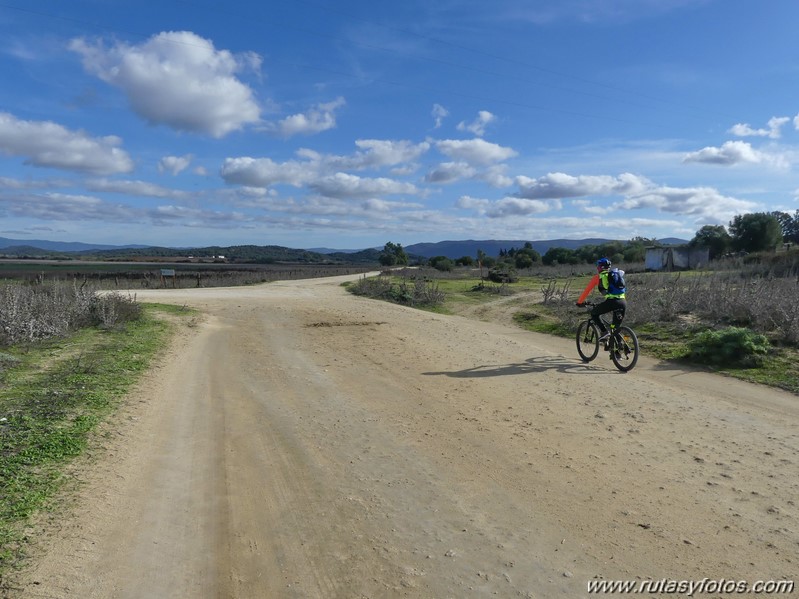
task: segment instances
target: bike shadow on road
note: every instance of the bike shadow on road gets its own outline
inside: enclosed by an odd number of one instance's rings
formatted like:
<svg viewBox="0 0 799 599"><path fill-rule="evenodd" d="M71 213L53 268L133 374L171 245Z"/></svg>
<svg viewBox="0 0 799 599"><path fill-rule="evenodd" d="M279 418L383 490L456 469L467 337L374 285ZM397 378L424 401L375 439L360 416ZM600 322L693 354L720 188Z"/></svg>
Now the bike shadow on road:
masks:
<svg viewBox="0 0 799 599"><path fill-rule="evenodd" d="M501 365L482 365L462 370L452 371L424 372L420 374L431 376L438 376L442 375L457 378L477 378L542 373L554 370L568 374L612 374L617 372L598 365L587 364L579 360L558 356L542 356L530 358L520 363Z"/></svg>

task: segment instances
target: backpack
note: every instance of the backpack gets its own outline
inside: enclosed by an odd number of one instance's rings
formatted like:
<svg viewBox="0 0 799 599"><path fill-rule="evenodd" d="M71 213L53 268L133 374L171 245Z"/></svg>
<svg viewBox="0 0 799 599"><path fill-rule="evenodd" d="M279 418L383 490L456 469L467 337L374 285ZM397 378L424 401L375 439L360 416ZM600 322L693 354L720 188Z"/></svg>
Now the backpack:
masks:
<svg viewBox="0 0 799 599"><path fill-rule="evenodd" d="M614 267L608 271L608 288L607 293L613 295L620 295L626 293L626 285L624 277L624 271Z"/></svg>

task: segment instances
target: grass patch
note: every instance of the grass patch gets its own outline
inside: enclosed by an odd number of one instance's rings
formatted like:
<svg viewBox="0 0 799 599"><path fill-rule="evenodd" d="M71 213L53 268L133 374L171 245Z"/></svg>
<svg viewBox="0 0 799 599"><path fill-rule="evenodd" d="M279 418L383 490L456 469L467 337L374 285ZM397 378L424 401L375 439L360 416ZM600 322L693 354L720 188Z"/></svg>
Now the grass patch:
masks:
<svg viewBox="0 0 799 599"><path fill-rule="evenodd" d="M773 346L757 367L735 366L728 365L720 366L701 364L691 358L691 343L702 333L709 330L708 325L699 323L689 327L673 322L660 322L634 326L634 329L641 345L642 354L658 359L683 363L693 368L699 368L745 381L779 388L799 395L799 349L789 346ZM568 338L575 337L576 325L562 318L561 310L538 304L528 306L515 314L514 321L525 330ZM574 321L582 320L582 316Z"/></svg>
<svg viewBox="0 0 799 599"><path fill-rule="evenodd" d="M111 413L164 345L171 328L170 322L158 314L190 314L176 306L144 304L142 318L113 329L95 328L81 330L70 336L5 351L4 369L0 374L0 578L25 555L25 525L30 517L48 504L65 482L64 467L84 451L97 424Z"/></svg>
<svg viewBox="0 0 799 599"><path fill-rule="evenodd" d="M799 308L793 280L743 277L740 273L688 272L672 273L628 273L630 288L626 324L636 331L643 354L657 359L680 362L686 365L799 394ZM479 314L481 319L490 319L491 304L504 301L504 309L510 305L507 296L519 296L512 319L523 329L567 338L574 337L577 325L586 315L574 308L574 301L590 278L589 274L572 272L557 276L536 272L507 284L493 283L479 276L477 269L461 269L441 274L433 269L405 269L385 278L396 284L414 277L422 277L434 281L444 300L434 307L417 305L416 307L445 314ZM767 353L758 357L758 365L731 364L702 364L696 357L695 339L705 333L718 331L730 326L741 326L753 332L766 335L771 343Z"/></svg>

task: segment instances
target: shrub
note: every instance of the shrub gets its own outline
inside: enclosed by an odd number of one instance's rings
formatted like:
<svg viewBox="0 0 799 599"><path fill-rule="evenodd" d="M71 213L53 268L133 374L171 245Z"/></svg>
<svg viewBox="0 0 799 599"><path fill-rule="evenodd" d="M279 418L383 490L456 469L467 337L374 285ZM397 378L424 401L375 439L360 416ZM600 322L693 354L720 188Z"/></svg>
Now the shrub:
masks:
<svg viewBox="0 0 799 599"><path fill-rule="evenodd" d="M30 343L54 337L61 337L84 326L116 326L140 316L140 307L134 300L115 294L100 296L85 286L68 283L45 283L32 285L0 285L0 346L9 346L21 343Z"/></svg>
<svg viewBox="0 0 799 599"><path fill-rule="evenodd" d="M763 361L769 350L769 343L766 337L743 328L735 327L729 327L721 330L710 330L699 333L688 343L689 353L689 358L696 362L718 366L732 366L755 367L762 365Z"/></svg>
<svg viewBox="0 0 799 599"><path fill-rule="evenodd" d="M405 278L398 283L393 283L391 278L387 276L371 277L372 278L362 277L348 288L353 294L389 301L403 305L432 307L442 304L446 295L439 289L437 284L423 277L415 277L409 280Z"/></svg>
<svg viewBox="0 0 799 599"><path fill-rule="evenodd" d="M131 322L137 320L141 317L142 311L141 305L136 302L131 296L126 296L117 292L113 292L100 295L95 295L90 305L90 312L92 323L101 327L108 329L118 327L127 322Z"/></svg>
<svg viewBox="0 0 799 599"><path fill-rule="evenodd" d="M519 277L517 271L512 265L505 263L498 263L496 266L492 267L489 271L488 277L490 281L498 283L513 283L518 281Z"/></svg>

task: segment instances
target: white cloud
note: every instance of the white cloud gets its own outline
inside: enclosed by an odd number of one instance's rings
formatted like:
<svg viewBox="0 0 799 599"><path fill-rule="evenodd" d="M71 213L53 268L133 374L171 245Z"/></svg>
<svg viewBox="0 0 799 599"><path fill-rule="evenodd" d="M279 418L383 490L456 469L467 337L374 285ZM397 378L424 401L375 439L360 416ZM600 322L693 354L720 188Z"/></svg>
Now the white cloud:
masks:
<svg viewBox="0 0 799 599"><path fill-rule="evenodd" d="M304 113L292 115L281 120L277 123L268 125L266 129L274 131L284 137L290 137L296 135L310 135L318 133L334 128L336 124L335 111L346 103L343 98L338 98L334 101L316 105Z"/></svg>
<svg viewBox="0 0 799 599"><path fill-rule="evenodd" d="M636 193L651 186L650 182L644 178L628 173L624 173L617 177L607 176L573 176L563 173L550 173L537 179L521 176L515 178L519 188L516 197L531 199L551 199L571 197L582 197L592 195L623 195Z"/></svg>
<svg viewBox="0 0 799 599"><path fill-rule="evenodd" d="M514 180L506 174L508 166L500 164L498 165L493 165L478 173L477 178L496 188L507 187L513 185Z"/></svg>
<svg viewBox="0 0 799 599"><path fill-rule="evenodd" d="M468 131L481 138L485 134L486 126L495 121L497 117L488 111L483 110L478 112L478 115L475 120L471 123L460 122L457 126L458 131Z"/></svg>
<svg viewBox="0 0 799 599"><path fill-rule="evenodd" d="M360 149L353 154L344 156L322 154L311 149L303 148L297 151L297 156L303 160L295 160L277 163L268 158L239 157L225 159L220 174L227 183L263 187L276 184L288 184L298 187L345 169L361 170L397 166L417 159L429 150L430 144L426 142L415 144L405 140L396 141L368 139L355 141L355 145ZM397 170L412 172L417 166L412 165Z"/></svg>
<svg viewBox="0 0 799 599"><path fill-rule="evenodd" d="M747 124L735 124L728 132L741 137L747 137L751 136L760 137L768 137L774 139L780 138L782 126L790 121L790 117L773 117L768 122L768 129L754 129Z"/></svg>
<svg viewBox="0 0 799 599"><path fill-rule="evenodd" d="M503 161L516 156L517 152L510 148L501 146L481 139L473 139L471 140L440 140L434 143L438 150L445 155L454 159L461 160L473 165L486 165Z"/></svg>
<svg viewBox="0 0 799 599"><path fill-rule="evenodd" d="M42 189L64 187L70 185L69 181L49 179L29 179L23 180L4 177L0 177L0 189L24 190L31 189Z"/></svg>
<svg viewBox="0 0 799 599"><path fill-rule="evenodd" d="M616 205L620 209L655 209L660 212L683 215L694 216L709 222L726 224L737 214L749 212L757 207L755 202L728 197L723 195L713 188L705 187L698 187L680 188L665 186L652 188L644 193L629 197Z"/></svg>
<svg viewBox="0 0 799 599"><path fill-rule="evenodd" d="M483 212L491 205L491 201L486 199L471 197L473 196L462 196L455 202L455 206L462 209L475 210L479 212Z"/></svg>
<svg viewBox="0 0 799 599"><path fill-rule="evenodd" d="M183 191L170 189L144 181L94 179L86 182L86 187L89 191L98 192L115 193L138 196L165 198L182 199L189 197L187 193Z"/></svg>
<svg viewBox="0 0 799 599"><path fill-rule="evenodd" d="M434 128L439 128L442 126L444 118L446 118L449 114L446 108L438 104L434 104L432 111L432 115L434 119Z"/></svg>
<svg viewBox="0 0 799 599"><path fill-rule="evenodd" d="M345 199L356 198L362 198L393 194L415 194L419 192L414 185L387 178L364 178L344 173L336 173L335 175L324 177L309 184L310 189L323 196L328 197Z"/></svg>
<svg viewBox="0 0 799 599"><path fill-rule="evenodd" d="M15 156L24 156L27 163L35 166L98 174L113 174L133 171L134 165L128 154L119 148L122 140L115 136L92 138L82 131L71 131L60 125L49 121L30 121L20 120L8 113L0 112L0 152Z"/></svg>
<svg viewBox="0 0 799 599"><path fill-rule="evenodd" d="M372 167L391 166L415 161L429 150L430 144L426 142L415 144L406 140L396 141L372 139L368 140L356 140L355 145L364 151L356 154L355 167Z"/></svg>
<svg viewBox="0 0 799 599"><path fill-rule="evenodd" d="M220 171L221 176L228 184L236 184L254 187L266 187L277 184L287 184L299 187L318 177L317 170L313 169L310 164L296 161L277 163L268 158L236 157L238 158L226 158Z"/></svg>
<svg viewBox="0 0 799 599"><path fill-rule="evenodd" d="M430 142L423 142L416 144L406 140L386 140L367 139L363 140L356 140L355 145L360 149L352 155L346 156L326 155L307 149L298 150L298 155L319 164L321 168L330 170L349 169L360 170L370 168L375 169L388 166L394 166L415 161L428 151L430 146Z"/></svg>
<svg viewBox="0 0 799 599"><path fill-rule="evenodd" d="M48 193L44 194L31 194L10 198L0 197L0 209L16 217L21 217L60 221L83 221L136 222L141 220L141 211L122 204L113 204L91 196L59 193Z"/></svg>
<svg viewBox="0 0 799 599"><path fill-rule="evenodd" d="M501 218L511 216L526 216L545 213L553 209L560 209L560 204L556 201L551 203L539 200L527 199L511 197L506 197L492 204L486 211L486 215L491 218Z"/></svg>
<svg viewBox="0 0 799 599"><path fill-rule="evenodd" d="M147 215L156 226L162 226L175 227L178 222L181 227L219 229L246 228L251 227L252 218L239 212L231 211L224 211L205 210L183 206L165 205L148 211Z"/></svg>
<svg viewBox="0 0 799 599"><path fill-rule="evenodd" d="M186 155L184 156L165 156L159 161L158 168L159 172L167 172L176 175L186 169L191 163L193 156L191 155Z"/></svg>
<svg viewBox="0 0 799 599"><path fill-rule="evenodd" d="M121 89L126 95L134 112L153 124L162 124L178 130L209 134L216 139L259 120L260 110L249 87L237 79L235 74L243 69L260 67L260 58L254 54L235 55L225 50L216 50L212 42L190 32L163 32L136 46L118 43L107 49L100 40L91 43L82 38L73 39L68 48L82 56L84 68L104 81Z"/></svg>
<svg viewBox="0 0 799 599"><path fill-rule="evenodd" d="M756 209L756 203L727 196L710 187L681 187L659 186L645 178L628 173L623 173L617 177L607 176L571 176L564 173L551 173L538 179L516 177L520 190L514 197L525 200L555 200L561 198L588 198L592 196L623 196L620 200L602 206L587 199L574 200L573 204L588 214L608 214L621 210L651 209L658 212L695 217L699 222L703 219L709 222L726 224L736 214ZM534 213L536 209L555 209L555 205L548 203L532 204L514 203L505 198L490 209L487 213L495 215Z"/></svg>
<svg viewBox="0 0 799 599"><path fill-rule="evenodd" d="M762 153L754 149L749 143L740 141L727 141L720 148L716 147L706 147L698 151L689 153L684 157L683 162L688 163L692 162L723 165L732 165L744 163L759 163L763 161L765 157Z"/></svg>
<svg viewBox="0 0 799 599"><path fill-rule="evenodd" d="M448 162L439 164L428 172L425 177L425 182L437 184L446 184L474 177L477 171L466 162Z"/></svg>

